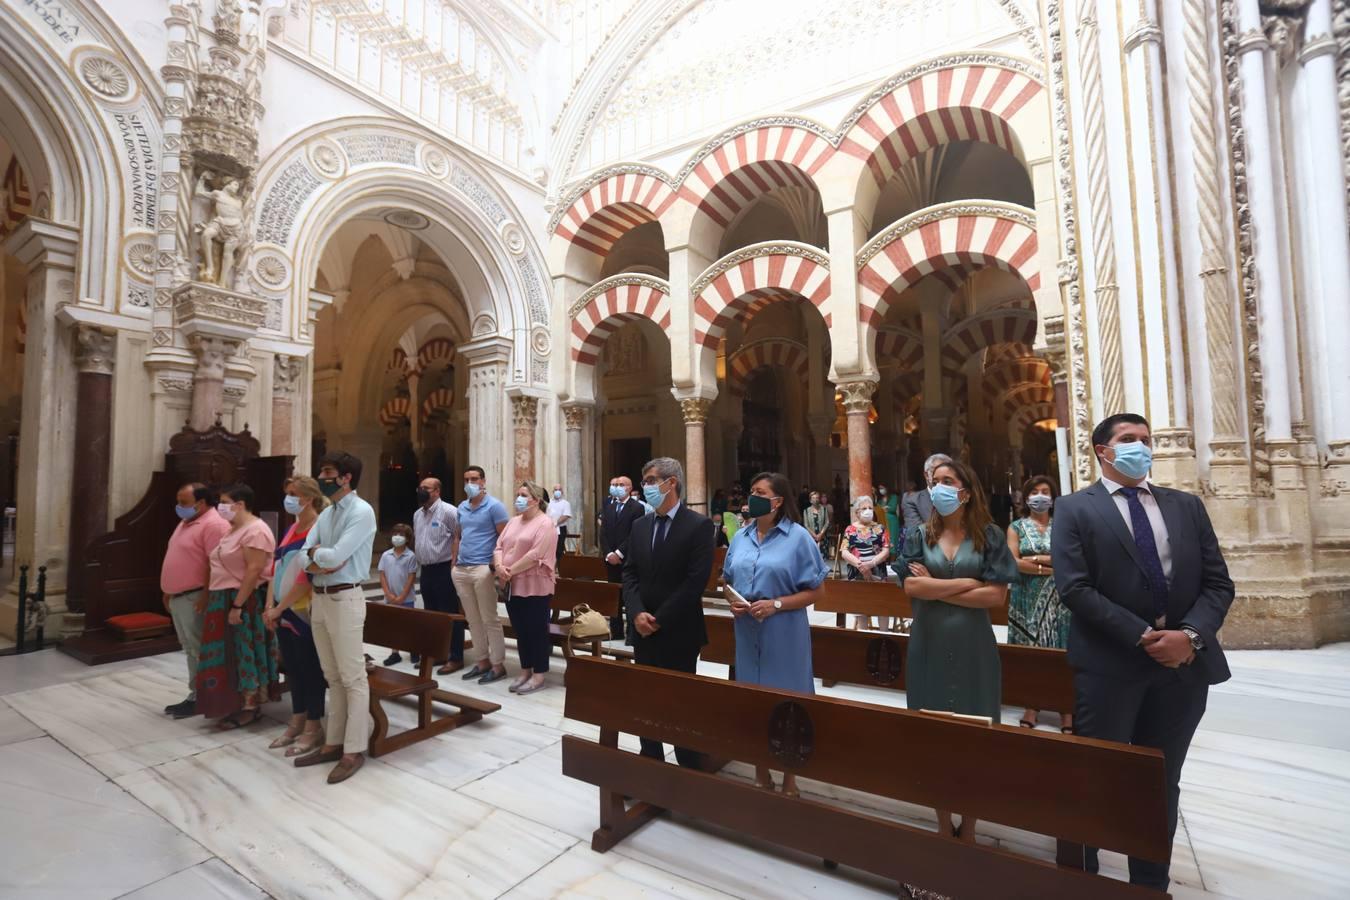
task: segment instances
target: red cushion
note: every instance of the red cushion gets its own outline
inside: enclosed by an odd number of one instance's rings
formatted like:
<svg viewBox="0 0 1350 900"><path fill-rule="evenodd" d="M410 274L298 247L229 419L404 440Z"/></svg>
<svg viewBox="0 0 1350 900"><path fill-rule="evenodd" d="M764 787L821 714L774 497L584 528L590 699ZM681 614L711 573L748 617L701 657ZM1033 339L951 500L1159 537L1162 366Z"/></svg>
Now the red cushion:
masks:
<svg viewBox="0 0 1350 900"><path fill-rule="evenodd" d="M160 628L167 630L172 628L172 619L162 614L147 612L138 612L115 616L107 619L105 624L112 629L120 631L138 631L147 629Z"/></svg>

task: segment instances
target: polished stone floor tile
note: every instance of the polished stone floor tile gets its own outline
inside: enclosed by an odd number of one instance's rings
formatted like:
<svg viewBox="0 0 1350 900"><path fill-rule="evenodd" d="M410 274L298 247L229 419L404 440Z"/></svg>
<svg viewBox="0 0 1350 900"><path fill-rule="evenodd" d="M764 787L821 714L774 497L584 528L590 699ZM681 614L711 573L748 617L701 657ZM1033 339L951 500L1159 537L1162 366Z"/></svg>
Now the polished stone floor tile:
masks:
<svg viewBox="0 0 1350 900"><path fill-rule="evenodd" d="M120 900L266 900L270 896L217 858L213 858L200 864L176 873L123 896Z"/></svg>

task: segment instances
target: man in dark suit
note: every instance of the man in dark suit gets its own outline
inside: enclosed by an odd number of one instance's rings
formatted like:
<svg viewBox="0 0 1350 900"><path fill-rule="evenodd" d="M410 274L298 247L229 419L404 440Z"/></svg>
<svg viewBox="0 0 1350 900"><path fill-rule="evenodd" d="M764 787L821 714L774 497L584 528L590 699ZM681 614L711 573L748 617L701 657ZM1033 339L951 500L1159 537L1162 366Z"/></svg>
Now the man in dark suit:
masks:
<svg viewBox="0 0 1350 900"><path fill-rule="evenodd" d="M1192 738L1205 709L1209 685L1226 681L1231 675L1217 636L1235 592L1206 509L1198 497L1147 483L1152 460L1150 430L1146 419L1134 414L1116 414L1099 423L1091 437L1103 471L1099 482L1057 501L1051 559L1061 601L1072 613L1067 657L1075 673L1075 731L1081 735L1161 749L1166 765L1169 837L1176 831L1180 773ZM1129 858L1130 881L1167 891L1170 865ZM1097 871L1097 850L1088 848L1085 860L1087 870Z"/></svg>
<svg viewBox="0 0 1350 900"><path fill-rule="evenodd" d="M646 513L642 503L632 495L632 480L627 476L617 476L610 481L610 496L602 507L599 518L601 550L607 566L608 582L621 583L623 579L623 567L632 526ZM622 607L620 613L611 620L611 634L613 639L621 639L624 635Z"/></svg>
<svg viewBox="0 0 1350 900"><path fill-rule="evenodd" d="M907 533L913 529L927 523L932 511L932 504L928 489L931 488L933 471L940 465L952 461L946 454L937 453L928 457L924 464L924 483L917 490L907 493L902 500L903 525Z"/></svg>
<svg viewBox="0 0 1350 900"><path fill-rule="evenodd" d="M629 633L636 664L694 673L702 646L708 642L701 600L711 572L715 539L713 522L682 503L683 471L679 462L670 458L656 458L645 465L642 474L644 498L656 509L633 525L623 570L623 599L629 618ZM676 758L681 766L698 768L701 754L676 746ZM656 759L665 758L661 742L641 738L641 754Z"/></svg>

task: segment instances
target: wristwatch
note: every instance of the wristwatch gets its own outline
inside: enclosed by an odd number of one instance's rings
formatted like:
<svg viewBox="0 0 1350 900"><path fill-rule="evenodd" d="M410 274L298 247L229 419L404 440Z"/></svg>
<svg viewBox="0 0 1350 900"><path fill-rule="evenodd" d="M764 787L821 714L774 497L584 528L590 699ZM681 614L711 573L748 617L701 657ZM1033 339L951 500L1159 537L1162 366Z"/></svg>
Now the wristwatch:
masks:
<svg viewBox="0 0 1350 900"><path fill-rule="evenodd" d="M775 599L773 602L773 606L775 610L782 610L782 603L781 599Z"/></svg>
<svg viewBox="0 0 1350 900"><path fill-rule="evenodd" d="M1197 652L1203 650L1205 645L1197 631L1187 626L1184 626L1179 629L1189 638L1192 648Z"/></svg>

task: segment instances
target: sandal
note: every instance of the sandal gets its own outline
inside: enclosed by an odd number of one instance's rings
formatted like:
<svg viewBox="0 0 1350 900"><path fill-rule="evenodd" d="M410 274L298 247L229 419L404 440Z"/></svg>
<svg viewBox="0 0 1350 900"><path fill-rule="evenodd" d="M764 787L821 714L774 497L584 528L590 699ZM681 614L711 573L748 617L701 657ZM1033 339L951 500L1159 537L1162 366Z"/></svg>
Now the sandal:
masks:
<svg viewBox="0 0 1350 900"><path fill-rule="evenodd" d="M293 746L288 747L285 756L290 757L300 756L321 747L325 733L321 730L314 731L305 731Z"/></svg>
<svg viewBox="0 0 1350 900"><path fill-rule="evenodd" d="M292 745L301 734L303 726L298 726L293 724L289 724L283 733L273 740L269 745L269 749L278 749Z"/></svg>
<svg viewBox="0 0 1350 900"><path fill-rule="evenodd" d="M1034 730L1037 726L1037 716L1028 717L1029 709L1021 718L1018 723L1022 727L1028 728Z"/></svg>
<svg viewBox="0 0 1350 900"><path fill-rule="evenodd" d="M234 730L255 724L260 720L261 715L257 708L239 710L216 723L216 731L225 731ZM252 716L245 720L240 716L251 712Z"/></svg>

